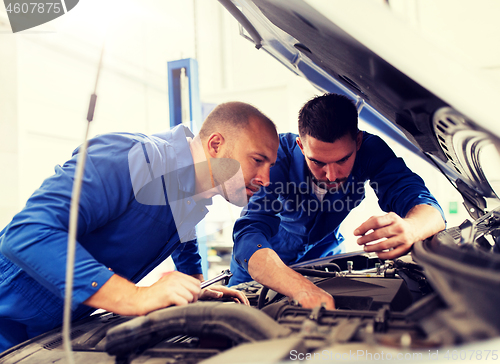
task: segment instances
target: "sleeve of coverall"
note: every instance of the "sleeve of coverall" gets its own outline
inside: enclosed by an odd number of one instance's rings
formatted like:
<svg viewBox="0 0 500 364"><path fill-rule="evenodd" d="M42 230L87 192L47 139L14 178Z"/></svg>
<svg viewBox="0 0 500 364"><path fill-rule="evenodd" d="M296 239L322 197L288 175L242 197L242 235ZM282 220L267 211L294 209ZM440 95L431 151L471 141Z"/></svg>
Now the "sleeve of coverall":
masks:
<svg viewBox="0 0 500 364"><path fill-rule="evenodd" d="M190 240L185 243L181 243L177 248L171 255L176 267L178 271L190 275L198 274L202 274L201 257L199 253L198 245L196 237L195 229L190 233L194 239Z"/></svg>
<svg viewBox="0 0 500 364"><path fill-rule="evenodd" d="M0 248L2 253L57 296L64 297L70 203L77 156L75 156L61 167L56 165L56 173L45 180L40 188L31 196L23 210L17 214L7 228ZM130 178L128 171L126 157L129 146L119 140L114 140L109 144L93 146L89 143L89 152L93 150L92 157L87 157L79 208L77 241L80 236L101 226L124 211L130 199ZM107 267L97 261L77 242L74 270L73 308L94 294L113 274ZM117 156L121 153L125 155L125 161L118 158L109 158L110 155ZM126 149L120 152L117 148Z"/></svg>

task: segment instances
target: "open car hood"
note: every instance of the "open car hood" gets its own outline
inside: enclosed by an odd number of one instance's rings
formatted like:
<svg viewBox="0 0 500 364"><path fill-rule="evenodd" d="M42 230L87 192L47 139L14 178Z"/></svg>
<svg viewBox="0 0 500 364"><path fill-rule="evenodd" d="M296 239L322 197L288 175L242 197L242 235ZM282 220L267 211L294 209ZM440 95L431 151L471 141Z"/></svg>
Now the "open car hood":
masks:
<svg viewBox="0 0 500 364"><path fill-rule="evenodd" d="M253 42L257 48L270 54L293 72L306 78L321 91L345 94L357 101L360 118L431 163L443 173L464 197L465 206L474 219L499 205L498 197L494 191L497 175L495 162L500 162L497 150L500 145L500 125L490 107L500 99L500 76L496 79L483 70L500 66L488 64L481 68L461 60L445 47L437 45L395 14L386 3L370 1L328 0L219 0L240 23L241 34ZM470 22L471 33L481 31ZM489 34L493 39L500 39L500 30L495 34ZM468 26L461 21L460 26Z"/></svg>

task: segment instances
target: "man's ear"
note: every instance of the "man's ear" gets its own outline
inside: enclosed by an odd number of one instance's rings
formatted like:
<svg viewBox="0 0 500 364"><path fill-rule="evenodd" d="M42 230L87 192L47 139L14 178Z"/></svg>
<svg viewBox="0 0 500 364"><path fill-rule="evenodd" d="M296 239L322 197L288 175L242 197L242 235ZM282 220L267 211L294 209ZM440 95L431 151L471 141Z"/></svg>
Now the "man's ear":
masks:
<svg viewBox="0 0 500 364"><path fill-rule="evenodd" d="M299 136L298 138L297 136L296 141L297 144L301 150L303 155L305 155L304 152L303 145L301 140Z"/></svg>
<svg viewBox="0 0 500 364"><path fill-rule="evenodd" d="M362 131L358 131L356 138L356 143L357 147L356 151L359 151L360 148L362 143L363 137L363 133Z"/></svg>
<svg viewBox="0 0 500 364"><path fill-rule="evenodd" d="M218 132L214 132L208 137L207 142L207 148L209 155L213 158L217 158L218 154L220 153L221 149L225 142L225 140L223 136L219 133Z"/></svg>

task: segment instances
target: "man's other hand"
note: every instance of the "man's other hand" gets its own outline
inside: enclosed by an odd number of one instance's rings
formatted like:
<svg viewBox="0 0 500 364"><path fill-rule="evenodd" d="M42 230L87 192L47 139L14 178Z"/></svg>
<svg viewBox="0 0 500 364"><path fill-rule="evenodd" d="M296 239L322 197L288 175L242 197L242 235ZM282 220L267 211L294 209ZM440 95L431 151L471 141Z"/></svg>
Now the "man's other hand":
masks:
<svg viewBox="0 0 500 364"><path fill-rule="evenodd" d="M373 216L354 230L354 235L361 236L357 241L358 245L364 245L365 252L376 252L379 258L384 259L393 259L408 253L412 246L417 241L423 240L444 229L445 225L444 221L439 211L431 205L415 205L408 213L404 219L392 212L382 216Z"/></svg>
<svg viewBox="0 0 500 364"><path fill-rule="evenodd" d="M311 287L307 290L302 291L298 291L293 294L292 299L296 300L302 307L311 309L324 304L326 309L332 310L335 309L335 305L333 297L330 294L318 287L313 285L313 287Z"/></svg>
<svg viewBox="0 0 500 364"><path fill-rule="evenodd" d="M155 283L149 287L138 287L137 298L137 305L143 309L143 314L162 308L172 306L180 306L197 301L201 292L200 281L195 278L177 271L173 271L163 276Z"/></svg>
<svg viewBox="0 0 500 364"><path fill-rule="evenodd" d="M381 259L391 259L405 254L409 251L415 240L412 226L406 221L395 213L391 212L382 216L372 216L367 221L362 224L354 231L354 235L361 236L357 241L357 245L364 245L365 252L376 252Z"/></svg>
<svg viewBox="0 0 500 364"><path fill-rule="evenodd" d="M222 286L216 285L217 286L212 286L208 288L203 289L199 298L200 299L220 299L224 297L228 297L232 298L235 302L244 304L249 306L250 304L246 296L242 292Z"/></svg>
<svg viewBox="0 0 500 364"><path fill-rule="evenodd" d="M313 308L319 306L324 303L327 309L335 309L333 297L325 291L318 287L306 278L285 265L274 250L267 248L256 251L249 260L249 272L253 279L265 286L290 298L295 300L305 308Z"/></svg>

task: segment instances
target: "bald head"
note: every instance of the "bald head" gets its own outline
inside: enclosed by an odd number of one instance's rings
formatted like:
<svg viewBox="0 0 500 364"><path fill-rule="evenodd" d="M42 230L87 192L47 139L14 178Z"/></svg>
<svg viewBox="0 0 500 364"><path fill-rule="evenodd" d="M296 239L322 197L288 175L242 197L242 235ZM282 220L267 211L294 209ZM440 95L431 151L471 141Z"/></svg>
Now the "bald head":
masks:
<svg viewBox="0 0 500 364"><path fill-rule="evenodd" d="M249 104L241 102L228 102L219 105L210 113L204 122L199 133L201 139L206 140L212 133L221 133L229 144L233 144L237 140L239 135L250 130L263 129L276 134L276 127L274 123L258 109Z"/></svg>
<svg viewBox="0 0 500 364"><path fill-rule="evenodd" d="M279 140L275 124L266 116L256 108L243 102L228 102L217 106L208 116L204 122L198 136L207 160L210 161L209 170L211 178L200 178L201 183L211 183L220 189L220 193L230 202L239 206L244 206L248 200L260 187L269 184L270 176L270 168L276 163Z"/></svg>

